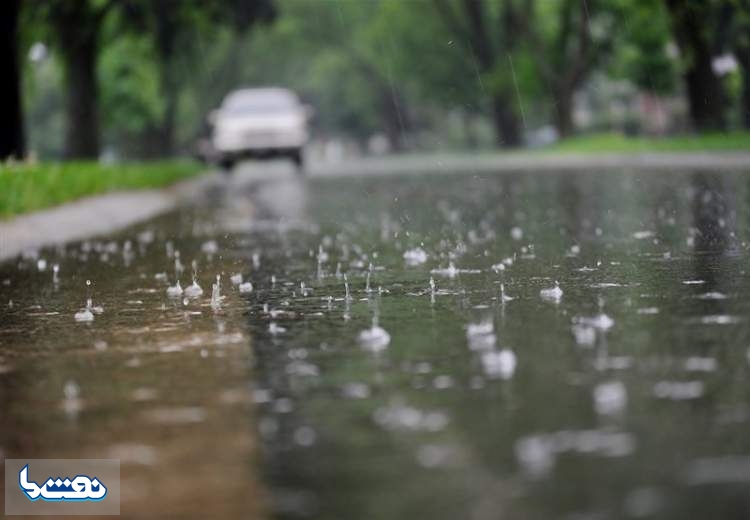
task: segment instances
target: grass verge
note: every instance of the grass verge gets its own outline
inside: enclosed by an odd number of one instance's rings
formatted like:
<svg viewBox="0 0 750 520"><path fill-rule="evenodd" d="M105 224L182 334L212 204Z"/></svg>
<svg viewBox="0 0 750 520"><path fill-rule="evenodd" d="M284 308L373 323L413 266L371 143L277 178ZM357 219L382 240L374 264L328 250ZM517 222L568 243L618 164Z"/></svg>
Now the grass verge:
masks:
<svg viewBox="0 0 750 520"><path fill-rule="evenodd" d="M719 151L750 151L750 132L732 132L682 136L660 137L628 137L622 134L611 133L587 135L569 138L562 141L541 149L546 152L571 153L610 153L671 152L675 153L684 152Z"/></svg>
<svg viewBox="0 0 750 520"><path fill-rule="evenodd" d="M7 218L12 216L45 208L87 196L113 191L147 189L161 187L196 175L204 171L205 167L197 163L188 161L163 161L158 162L114 164L107 165L91 162L44 163L36 164L17 163L13 164L0 164L0 218Z"/></svg>

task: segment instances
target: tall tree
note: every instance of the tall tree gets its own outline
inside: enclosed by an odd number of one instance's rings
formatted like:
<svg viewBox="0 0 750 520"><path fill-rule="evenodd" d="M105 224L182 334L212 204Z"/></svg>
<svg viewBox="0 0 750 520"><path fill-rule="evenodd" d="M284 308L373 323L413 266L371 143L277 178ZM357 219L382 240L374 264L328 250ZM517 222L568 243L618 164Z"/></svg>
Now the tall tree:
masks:
<svg viewBox="0 0 750 520"><path fill-rule="evenodd" d="M563 0L554 4L545 4L545 13L537 13L535 0L528 0L526 14L520 20L532 51L540 77L554 103L554 122L560 136L567 137L573 133L573 98L576 91L580 89L593 70L602 63L612 49L612 39L614 32L610 26L612 18L612 7L600 0ZM546 32L539 27L547 19L551 19L553 29ZM591 30L594 25L598 26L598 31Z"/></svg>
<svg viewBox="0 0 750 520"><path fill-rule="evenodd" d="M669 15L663 3L650 0L631 0L625 4L618 14L619 23L616 31L610 31L616 34L616 40L613 51L613 58L610 69L613 76L631 81L640 89L653 94L662 95L673 94L678 81L675 59L669 53L670 44L672 40Z"/></svg>
<svg viewBox="0 0 750 520"><path fill-rule="evenodd" d="M492 108L492 120L502 146L513 147L522 144L520 119L515 107L516 97L512 59L512 54L518 49L521 38L522 19L525 11L524 3L513 0L502 0L499 5L485 0L461 0L454 2L447 0L434 0L435 9L460 40L467 42L476 61L478 72L485 77Z"/></svg>
<svg viewBox="0 0 750 520"><path fill-rule="evenodd" d="M93 159L98 157L100 146L98 103L99 93L96 69L103 23L107 15L119 3L114 0L105 1L87 0L42 0L29 4L32 19L47 25L54 49L62 60L64 72L66 121L64 153L68 159Z"/></svg>
<svg viewBox="0 0 750 520"><path fill-rule="evenodd" d="M189 68L190 62L194 60L197 47L196 32L229 25L239 36L256 23L269 22L275 17L275 9L272 0L234 0L230 1L212 0L146 0L138 4L132 2L129 17L152 35L158 67L160 88L164 104L163 116L145 134L155 155L171 155L174 151L175 129L178 98L181 84L191 79L182 73Z"/></svg>
<svg viewBox="0 0 750 520"><path fill-rule="evenodd" d="M357 121L349 121L351 127L375 127L367 130L382 131L386 136L393 151L400 151L407 147L408 137L412 128L410 112L406 104L401 81L394 72L391 58L394 51L381 34L374 30L383 6L382 0L355 2L337 0L332 2L311 2L289 1L282 3L282 16L286 18L289 30L301 45L295 51L311 64L310 71L314 77L318 65L329 69L334 63L336 69L347 74L345 81L334 80L338 85L332 86L331 91L338 93L348 89L349 85L356 85L360 92L351 92L356 97L368 98L368 103L376 109L377 121L371 126L364 121L371 114L361 110ZM336 99L332 102L339 105L338 115L345 117L353 114L346 109L352 107L351 100Z"/></svg>
<svg viewBox="0 0 750 520"><path fill-rule="evenodd" d="M710 0L665 0L672 22L672 30L682 58L683 73L688 99L689 110L694 128L699 131L709 131L724 130L726 126L726 97L720 80L713 70L714 24L717 11L715 3Z"/></svg>
<svg viewBox="0 0 750 520"><path fill-rule="evenodd" d="M20 0L5 0L0 3L0 68L3 72L5 78L0 83L0 136L0 161L9 157L22 158L25 152L20 85L21 81L19 64L18 25L20 9Z"/></svg>
<svg viewBox="0 0 750 520"><path fill-rule="evenodd" d="M750 129L750 0L731 0L727 3L731 10L732 30L732 47L738 62L742 75L741 104L741 123L744 128Z"/></svg>

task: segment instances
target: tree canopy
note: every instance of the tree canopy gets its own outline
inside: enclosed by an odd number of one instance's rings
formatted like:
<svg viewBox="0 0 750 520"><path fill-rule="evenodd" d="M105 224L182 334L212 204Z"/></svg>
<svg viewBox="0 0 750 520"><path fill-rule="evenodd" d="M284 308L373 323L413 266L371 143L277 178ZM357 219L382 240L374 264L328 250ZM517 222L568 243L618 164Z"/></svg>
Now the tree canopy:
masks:
<svg viewBox="0 0 750 520"><path fill-rule="evenodd" d="M750 5L748 0L697 0L693 2L637 0L388 0L310 2L303 0L100 0L15 2L4 2L6 28L1 53L12 80L3 84L6 119L14 122L0 140L2 155L24 156L24 136L29 136L30 149L47 156L94 157L108 149L122 156L152 157L189 151L196 137L206 130L206 115L231 89L247 85L283 85L297 90L316 110L316 133L323 138L338 136L364 144L374 135L383 135L394 150L451 144L455 121L462 121L460 146L480 141L489 146L517 146L535 129L551 123L562 137L576 132L576 101L592 82L629 86L631 92L684 102L693 130L713 130L750 125Z"/></svg>

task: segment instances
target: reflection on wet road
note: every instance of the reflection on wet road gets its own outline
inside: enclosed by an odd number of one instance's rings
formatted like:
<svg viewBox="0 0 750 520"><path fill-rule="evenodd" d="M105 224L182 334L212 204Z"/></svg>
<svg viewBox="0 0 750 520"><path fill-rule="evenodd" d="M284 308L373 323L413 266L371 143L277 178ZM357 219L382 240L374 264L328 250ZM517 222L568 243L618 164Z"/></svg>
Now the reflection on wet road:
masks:
<svg viewBox="0 0 750 520"><path fill-rule="evenodd" d="M404 176L304 179L289 175L259 176L249 183L234 180L204 200L110 238L41 251L0 267L3 301L0 335L0 447L5 457L115 457L123 459L123 516L151 514L187 516L197 511L213 511L215 517L346 518L745 518L750 514L749 361L750 286L746 270L750 214L750 180L740 173L682 172L672 174L622 171L609 173ZM168 296L167 287L190 287L194 272L201 296ZM91 296L92 322L74 320Z"/></svg>

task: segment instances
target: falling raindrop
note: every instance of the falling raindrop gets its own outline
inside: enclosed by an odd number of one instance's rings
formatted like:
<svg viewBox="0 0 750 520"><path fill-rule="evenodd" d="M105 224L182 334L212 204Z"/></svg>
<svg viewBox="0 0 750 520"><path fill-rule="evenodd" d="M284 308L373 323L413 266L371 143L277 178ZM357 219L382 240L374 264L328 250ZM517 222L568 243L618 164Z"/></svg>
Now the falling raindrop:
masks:
<svg viewBox="0 0 750 520"><path fill-rule="evenodd" d="M180 252L175 250L174 255L175 261L174 259L175 276L178 280L184 270L184 267L180 260Z"/></svg>

